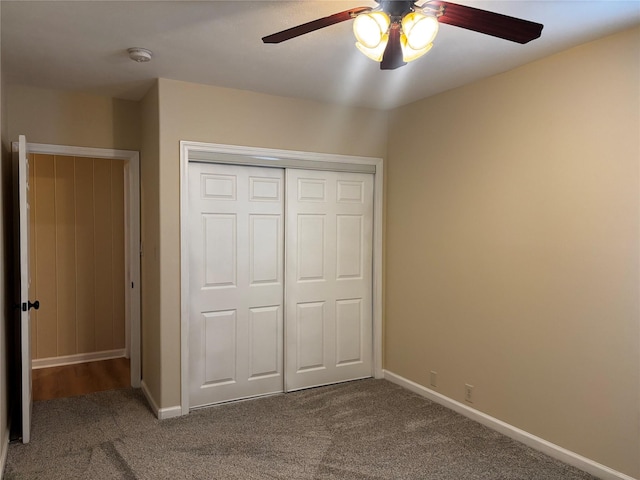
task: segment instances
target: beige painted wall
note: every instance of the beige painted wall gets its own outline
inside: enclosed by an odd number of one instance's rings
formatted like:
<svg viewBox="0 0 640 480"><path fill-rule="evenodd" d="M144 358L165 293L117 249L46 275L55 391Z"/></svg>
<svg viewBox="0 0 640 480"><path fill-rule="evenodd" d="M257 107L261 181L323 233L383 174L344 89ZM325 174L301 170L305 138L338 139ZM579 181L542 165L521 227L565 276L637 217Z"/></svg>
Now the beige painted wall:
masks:
<svg viewBox="0 0 640 480"><path fill-rule="evenodd" d="M142 131L141 136L142 143L140 161L141 175L141 238L144 253L141 259L141 298L142 382L156 400L160 395L160 371L161 367L160 344L160 267L159 259L160 243L160 170L159 149L160 145L159 120L159 97L157 82L145 96L141 102Z"/></svg>
<svg viewBox="0 0 640 480"><path fill-rule="evenodd" d="M160 343L149 346L154 349L153 356L160 356L157 372L160 377L160 390L152 392L161 408L180 405L180 254L179 141L186 140L329 153L381 157L386 156L387 130L387 115L383 112L361 108L348 108L289 98L162 79L159 81L160 119L160 287L158 300L160 304Z"/></svg>
<svg viewBox="0 0 640 480"><path fill-rule="evenodd" d="M140 150L140 107L138 102L110 98L71 92L13 85L7 87L8 131L10 141L17 141L18 135L25 134L28 142L89 147Z"/></svg>
<svg viewBox="0 0 640 480"><path fill-rule="evenodd" d="M0 458L3 458L8 448L8 419L9 407L8 382L9 372L8 367L9 357L8 353L7 324L13 320L13 313L9 305L8 296L6 291L11 282L9 277L11 270L7 263L10 261L11 256L7 250L11 244L7 237L12 234L8 229L7 217L10 217L8 210L10 206L8 195L7 183L10 182L10 157L6 147L8 143L7 136L5 81L0 67L0 196L0 210L4 219L0 224L0 313L1 317L0 324Z"/></svg>
<svg viewBox="0 0 640 480"><path fill-rule="evenodd" d="M640 29L636 28L547 58L506 73L394 110L390 118L387 205L386 336L385 368L429 388L429 371L438 372L438 392L463 403L464 383L474 384L472 407L628 475L640 478L640 403L639 291Z"/></svg>

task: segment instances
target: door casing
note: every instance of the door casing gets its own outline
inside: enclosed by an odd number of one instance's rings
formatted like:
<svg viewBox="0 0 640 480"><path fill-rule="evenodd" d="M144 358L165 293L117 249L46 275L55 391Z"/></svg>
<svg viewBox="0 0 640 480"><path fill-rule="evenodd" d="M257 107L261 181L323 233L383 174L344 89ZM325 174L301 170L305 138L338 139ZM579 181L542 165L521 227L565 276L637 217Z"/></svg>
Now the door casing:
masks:
<svg viewBox="0 0 640 480"><path fill-rule="evenodd" d="M125 243L126 284L131 287L125 289L125 315L126 348L130 357L131 387L140 388L141 378L141 347L140 324L141 320L140 293L140 228L139 153L135 151L97 148L31 143L27 143L27 152L30 153L95 158L102 158L125 162Z"/></svg>
<svg viewBox="0 0 640 480"><path fill-rule="evenodd" d="M189 414L189 242L188 224L189 161L207 162L253 166L269 166L279 168L297 168L334 171L346 171L374 174L373 250L373 306L373 369L375 378L383 378L382 361L382 271L383 259L382 255L383 221L383 159L379 158L250 147L187 141L180 141L180 184L181 286L181 414Z"/></svg>

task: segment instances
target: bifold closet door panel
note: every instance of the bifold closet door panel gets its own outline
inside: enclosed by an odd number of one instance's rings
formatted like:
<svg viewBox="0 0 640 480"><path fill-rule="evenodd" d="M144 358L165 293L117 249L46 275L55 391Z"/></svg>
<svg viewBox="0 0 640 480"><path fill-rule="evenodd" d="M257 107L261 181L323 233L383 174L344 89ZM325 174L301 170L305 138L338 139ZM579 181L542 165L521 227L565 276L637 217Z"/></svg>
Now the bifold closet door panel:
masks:
<svg viewBox="0 0 640 480"><path fill-rule="evenodd" d="M280 169L198 163L190 163L189 168L189 203L190 295L189 336L190 407L198 406L283 391L283 353L284 243L284 171Z"/></svg>
<svg viewBox="0 0 640 480"><path fill-rule="evenodd" d="M372 376L372 249L373 215L373 175L288 169L286 173L287 206L285 287L286 291L285 324L285 388L288 391Z"/></svg>

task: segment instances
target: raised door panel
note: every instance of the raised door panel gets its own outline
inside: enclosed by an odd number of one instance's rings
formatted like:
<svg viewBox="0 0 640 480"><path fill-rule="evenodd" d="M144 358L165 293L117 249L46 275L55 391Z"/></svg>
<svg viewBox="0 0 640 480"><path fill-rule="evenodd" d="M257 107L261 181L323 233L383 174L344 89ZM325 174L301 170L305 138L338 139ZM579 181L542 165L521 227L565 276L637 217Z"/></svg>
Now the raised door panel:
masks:
<svg viewBox="0 0 640 480"><path fill-rule="evenodd" d="M319 214L310 215L302 214L298 214L297 219L297 275L298 281L320 281L325 279L325 215Z"/></svg>
<svg viewBox="0 0 640 480"><path fill-rule="evenodd" d="M365 330L362 305L362 299L347 299L345 300L337 300L336 305L336 365L341 366L363 362L363 357L362 346L364 341L363 334Z"/></svg>
<svg viewBox="0 0 640 480"><path fill-rule="evenodd" d="M291 319L296 325L296 356L297 362L296 369L296 373L312 370L326 369L325 344L325 327L326 323L325 306L325 302L298 303L297 305L295 318Z"/></svg>
<svg viewBox="0 0 640 480"><path fill-rule="evenodd" d="M363 245L363 215L336 215L336 222L337 226L336 231L336 272L338 280L345 279L361 279L363 275L365 259L363 257L364 252Z"/></svg>
<svg viewBox="0 0 640 480"><path fill-rule="evenodd" d="M336 201L339 203L354 203L363 204L365 201L365 182L360 180L339 180L337 182L337 196Z"/></svg>
<svg viewBox="0 0 640 480"><path fill-rule="evenodd" d="M253 176L249 178L249 200L253 202L258 202L262 201L267 202L281 202L282 188L282 182L280 178L269 178Z"/></svg>
<svg viewBox="0 0 640 480"><path fill-rule="evenodd" d="M207 312L202 314L204 334L201 338L203 343L201 360L205 367L202 384L208 386L224 383L225 384L236 382L236 361L237 351L236 347L237 315L235 310L218 312Z"/></svg>
<svg viewBox="0 0 640 480"><path fill-rule="evenodd" d="M297 193L296 197L299 202L325 202L326 200L327 181L323 178L298 178L297 185Z"/></svg>
<svg viewBox="0 0 640 480"><path fill-rule="evenodd" d="M281 283L281 270L280 266L282 262L281 242L282 220L281 215L250 215L249 218L250 225L249 230L249 251L250 285L255 286L263 284L276 284Z"/></svg>
<svg viewBox="0 0 640 480"><path fill-rule="evenodd" d="M227 200L236 201L237 176L233 175L205 174L207 173L201 175L201 193L203 199L220 200Z"/></svg>
<svg viewBox="0 0 640 480"><path fill-rule="evenodd" d="M232 287L237 285L237 219L235 214L203 214L201 218L203 223L201 240L203 247L204 259L204 268L203 287L208 288Z"/></svg>
<svg viewBox="0 0 640 480"><path fill-rule="evenodd" d="M251 308L249 312L249 350L250 354L249 365L249 379L254 380L262 378L278 376L282 375L282 338L283 334L282 325L282 306L270 306L268 307Z"/></svg>

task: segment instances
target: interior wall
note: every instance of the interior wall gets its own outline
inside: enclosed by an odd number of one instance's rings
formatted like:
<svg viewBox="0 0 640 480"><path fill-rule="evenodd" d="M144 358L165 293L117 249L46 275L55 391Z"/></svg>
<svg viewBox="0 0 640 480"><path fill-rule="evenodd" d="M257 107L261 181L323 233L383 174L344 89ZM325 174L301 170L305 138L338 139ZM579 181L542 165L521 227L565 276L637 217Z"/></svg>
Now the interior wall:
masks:
<svg viewBox="0 0 640 480"><path fill-rule="evenodd" d="M161 359L156 368L161 378L158 402L161 409L180 405L180 203L179 188L180 176L179 141L186 140L292 150L378 157L386 156L387 132L387 116L385 112L362 108L350 108L291 98L274 96L245 91L159 79L160 152L160 262L160 287L157 300L160 306L160 344L149 345Z"/></svg>
<svg viewBox="0 0 640 480"><path fill-rule="evenodd" d="M141 261L141 303L142 377L143 385L154 399L159 399L161 387L160 324L160 265L159 261L160 241L160 169L159 92L157 82L147 93L141 102L142 133L141 138L142 142L140 159L141 205L141 239L143 250Z"/></svg>
<svg viewBox="0 0 640 480"><path fill-rule="evenodd" d="M130 150L139 151L141 127L139 102L131 101L78 93L16 85L7 86L8 131L9 141L17 141L18 135L25 134L28 142L62 145Z"/></svg>
<svg viewBox="0 0 640 480"><path fill-rule="evenodd" d="M40 300L40 309L32 311L32 359L41 359L125 349L125 259L124 162L107 159L41 154L30 154L29 183L30 220L31 224L30 247L31 284L29 298Z"/></svg>
<svg viewBox="0 0 640 480"><path fill-rule="evenodd" d="M471 407L623 473L640 479L640 367L639 290L640 28L634 29L563 52L500 75L393 110L390 117L387 211L386 328L385 368L464 404L464 384L474 385ZM430 386L431 371L437 371L437 387Z"/></svg>
<svg viewBox="0 0 640 480"><path fill-rule="evenodd" d="M7 211L11 204L6 197L11 193L6 187L7 183L10 179L10 157L7 149L8 139L6 113L6 104L5 85L1 67L1 55L0 58L0 209L4 220L0 223L0 314L2 318L0 322L0 468L4 468L4 461L8 447L9 381L9 371L8 366L9 362L7 326L13 319L13 309L9 308L8 295L7 289L11 283L9 277L12 270L7 266L12 257L11 244L6 237L11 234L8 228L10 224L8 220L13 218ZM0 470L0 477L4 473Z"/></svg>

